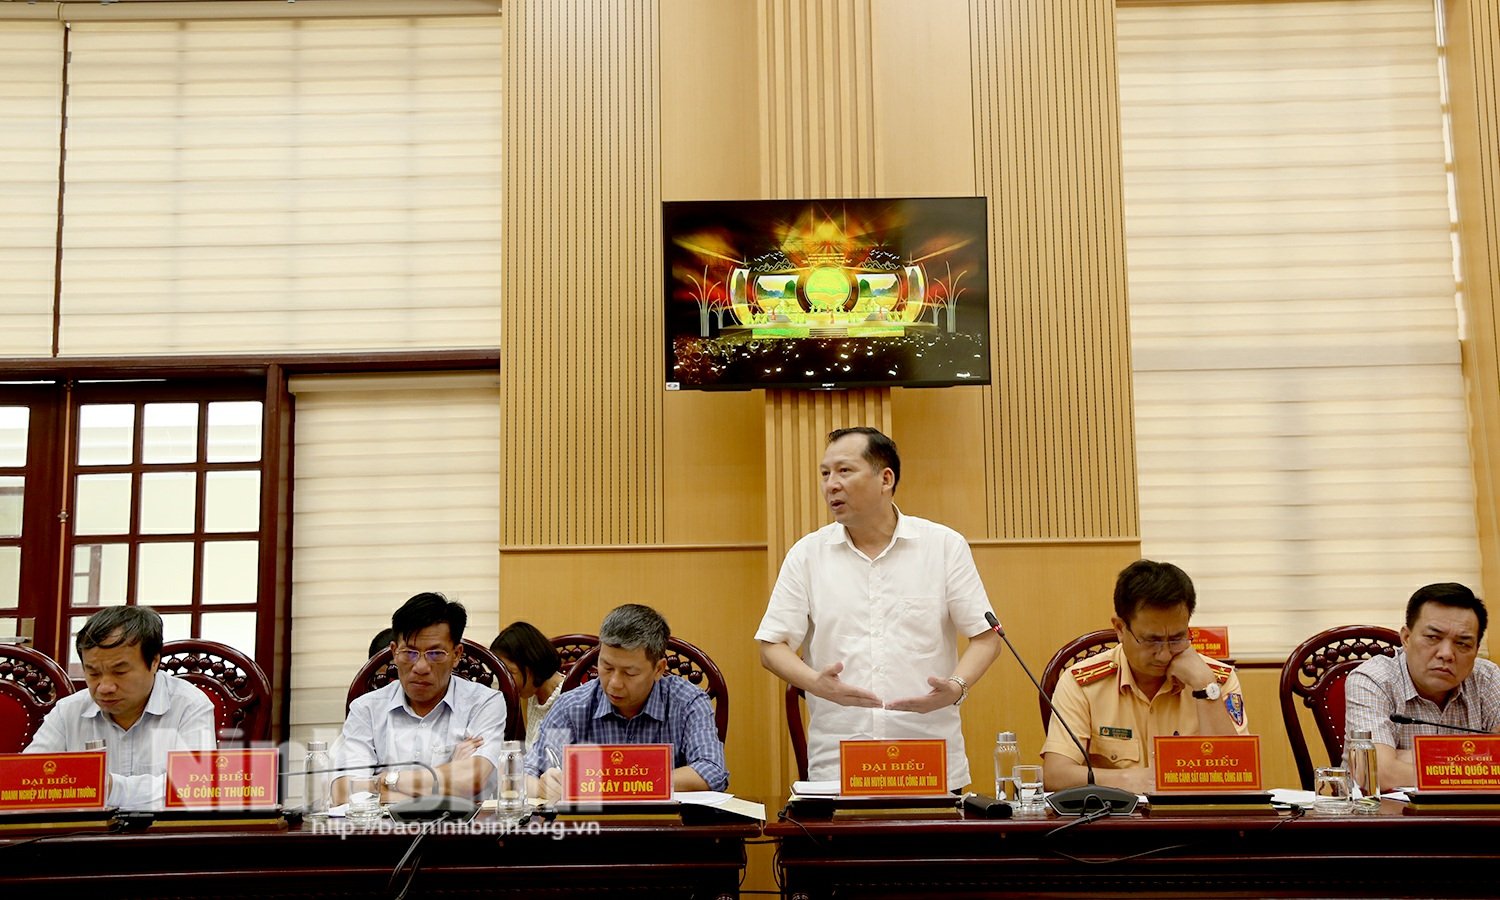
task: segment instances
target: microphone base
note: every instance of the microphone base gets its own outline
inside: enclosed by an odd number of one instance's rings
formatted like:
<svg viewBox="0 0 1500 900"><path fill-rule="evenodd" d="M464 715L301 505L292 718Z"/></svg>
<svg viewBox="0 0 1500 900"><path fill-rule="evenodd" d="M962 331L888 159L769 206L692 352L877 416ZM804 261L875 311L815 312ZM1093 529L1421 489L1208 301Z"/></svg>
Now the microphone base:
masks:
<svg viewBox="0 0 1500 900"><path fill-rule="evenodd" d="M467 822L477 814L478 806L470 800L448 795L430 795L389 804L389 810L393 820L397 822L411 822L441 820L449 820L459 822Z"/></svg>
<svg viewBox="0 0 1500 900"><path fill-rule="evenodd" d="M1140 798L1134 792L1120 788L1094 784L1069 788L1051 793L1044 802L1060 817L1075 817L1102 812L1107 806L1109 815L1130 815L1135 809Z"/></svg>

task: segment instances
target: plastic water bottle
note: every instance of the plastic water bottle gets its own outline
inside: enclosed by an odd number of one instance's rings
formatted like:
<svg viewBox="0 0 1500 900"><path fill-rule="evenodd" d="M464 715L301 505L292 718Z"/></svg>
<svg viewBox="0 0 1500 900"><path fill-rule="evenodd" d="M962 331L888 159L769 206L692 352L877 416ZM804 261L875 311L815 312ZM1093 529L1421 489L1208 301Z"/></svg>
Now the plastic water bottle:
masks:
<svg viewBox="0 0 1500 900"><path fill-rule="evenodd" d="M1019 762L1019 751L1016 734L1010 731L1001 731L997 735L994 751L995 781L995 798L1013 802L1017 799L1018 791L1012 774L1014 768Z"/></svg>
<svg viewBox="0 0 1500 900"><path fill-rule="evenodd" d="M1345 765L1354 783L1361 795L1353 802L1353 811L1357 813L1370 814L1378 812L1380 805L1377 757L1371 732L1363 730L1351 731L1345 746Z"/></svg>
<svg viewBox="0 0 1500 900"><path fill-rule="evenodd" d="M307 751L304 763L304 785L304 816L326 816L329 808L329 794L330 774L326 771L331 765L327 742L318 740L307 742Z"/></svg>
<svg viewBox="0 0 1500 900"><path fill-rule="evenodd" d="M496 817L505 823L519 823L529 810L527 798L527 778L524 766L524 745L519 741L504 741L500 749L496 806Z"/></svg>

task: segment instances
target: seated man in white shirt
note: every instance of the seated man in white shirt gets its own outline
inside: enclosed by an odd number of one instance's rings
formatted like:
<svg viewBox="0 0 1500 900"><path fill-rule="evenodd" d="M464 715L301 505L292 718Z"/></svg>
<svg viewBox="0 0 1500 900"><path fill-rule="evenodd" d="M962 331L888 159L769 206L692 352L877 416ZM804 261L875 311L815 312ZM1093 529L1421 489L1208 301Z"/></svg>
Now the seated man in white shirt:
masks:
<svg viewBox="0 0 1500 900"><path fill-rule="evenodd" d="M491 789L506 725L505 697L488 686L453 677L454 667L463 654L462 639L467 619L465 607L437 593L426 592L414 596L392 615L393 649L399 680L362 696L351 705L335 755L334 768L367 766L379 770L385 802L437 793L469 798L479 797ZM339 804L346 799L345 779L334 782L334 801ZM422 764L436 773L436 786L433 777Z"/></svg>
<svg viewBox="0 0 1500 900"><path fill-rule="evenodd" d="M62 698L44 720L25 753L82 752L89 740L105 740L110 777L106 790L106 804L125 809L159 808L163 800L167 751L178 749L213 749L216 745L214 703L197 687L158 670L163 639L161 616L145 606L112 606L93 614L77 635L76 646L88 690Z"/></svg>

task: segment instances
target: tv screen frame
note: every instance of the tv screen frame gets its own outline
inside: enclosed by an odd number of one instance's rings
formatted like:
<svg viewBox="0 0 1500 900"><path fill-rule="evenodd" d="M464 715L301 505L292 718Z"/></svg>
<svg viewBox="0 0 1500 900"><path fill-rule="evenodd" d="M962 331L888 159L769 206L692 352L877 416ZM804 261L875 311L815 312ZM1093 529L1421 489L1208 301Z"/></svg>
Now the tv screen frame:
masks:
<svg viewBox="0 0 1500 900"><path fill-rule="evenodd" d="M979 196L755 200L686 200L662 202L664 375L667 390L745 390L761 388L824 390L870 387L939 387L992 384L991 313L987 198Z"/></svg>

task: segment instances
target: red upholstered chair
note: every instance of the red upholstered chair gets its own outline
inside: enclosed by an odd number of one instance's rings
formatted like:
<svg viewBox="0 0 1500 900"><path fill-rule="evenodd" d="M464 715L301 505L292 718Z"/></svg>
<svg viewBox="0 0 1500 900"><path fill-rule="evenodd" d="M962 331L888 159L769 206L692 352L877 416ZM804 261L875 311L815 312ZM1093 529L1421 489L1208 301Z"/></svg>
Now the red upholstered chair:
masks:
<svg viewBox="0 0 1500 900"><path fill-rule="evenodd" d="M591 634L576 633L551 637L550 642L558 653L561 660L560 670L566 676L581 657L598 644L598 636Z"/></svg>
<svg viewBox="0 0 1500 900"><path fill-rule="evenodd" d="M58 664L40 652L18 644L0 644L0 752L10 753L19 752L30 743L45 716L61 698L73 693L73 686L65 670Z"/></svg>
<svg viewBox="0 0 1500 900"><path fill-rule="evenodd" d="M1399 633L1383 626L1336 626L1312 636L1292 651L1282 669L1279 691L1282 714L1303 789L1313 790L1314 767L1295 701L1299 697L1303 705L1311 710L1329 761L1342 760L1346 711L1344 686L1349 673L1364 661L1377 655L1394 656L1400 645Z"/></svg>
<svg viewBox="0 0 1500 900"><path fill-rule="evenodd" d="M808 761L807 730L804 722L803 707L805 696L804 690L788 683L785 692L785 710L789 734L800 781L808 780Z"/></svg>
<svg viewBox="0 0 1500 900"><path fill-rule="evenodd" d="M271 693L268 679L252 658L231 647L213 641L185 639L165 643L162 648L160 667L162 671L192 683L207 694L214 704L216 712L216 734L220 746L237 745L270 740L270 707Z"/></svg>
<svg viewBox="0 0 1500 900"><path fill-rule="evenodd" d="M1082 635L1062 647L1044 667L1041 678L1041 686L1047 698L1051 697L1059 680L1069 667L1087 658L1112 649L1119 642L1117 633L1112 629L1103 629ZM1045 735L1050 723L1051 707L1047 701L1039 697L1038 701Z"/></svg>
<svg viewBox="0 0 1500 900"><path fill-rule="evenodd" d="M517 689L507 669L489 649L465 637L462 642L463 655L455 666L453 674L499 691L505 697L506 713L505 740L525 740L525 730ZM368 659L351 683L346 698L346 715L354 700L368 692L383 687L399 678L391 649L387 646Z"/></svg>
<svg viewBox="0 0 1500 900"><path fill-rule="evenodd" d="M690 643L672 636L668 641L666 652L667 675L675 674L706 691L714 705L716 729L721 742L726 739L729 717L729 705L727 685L719 668L702 650ZM599 649L596 645L584 654L569 672L560 690L568 691L596 678Z"/></svg>

